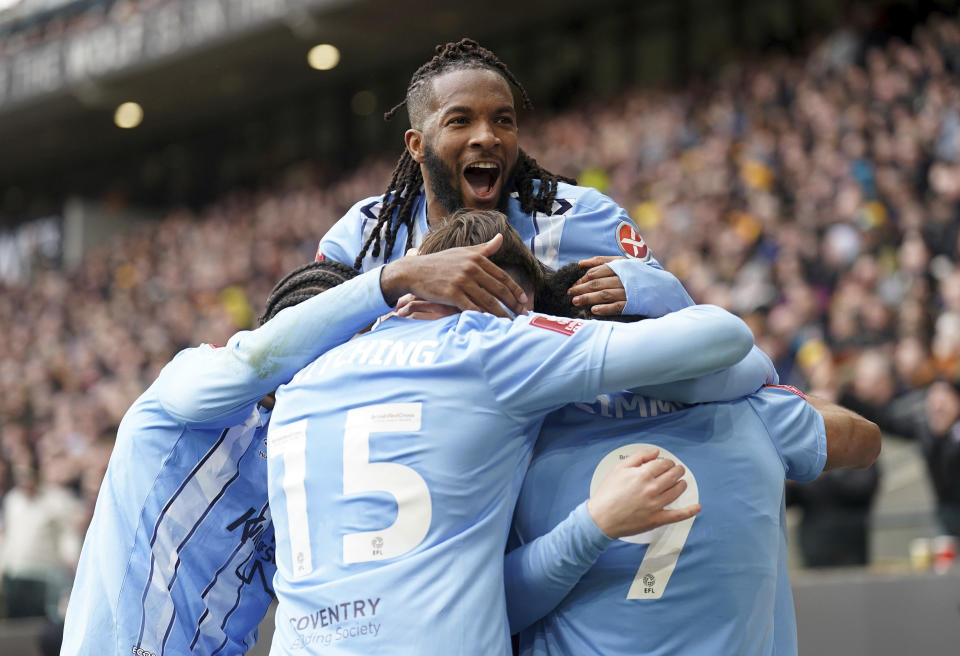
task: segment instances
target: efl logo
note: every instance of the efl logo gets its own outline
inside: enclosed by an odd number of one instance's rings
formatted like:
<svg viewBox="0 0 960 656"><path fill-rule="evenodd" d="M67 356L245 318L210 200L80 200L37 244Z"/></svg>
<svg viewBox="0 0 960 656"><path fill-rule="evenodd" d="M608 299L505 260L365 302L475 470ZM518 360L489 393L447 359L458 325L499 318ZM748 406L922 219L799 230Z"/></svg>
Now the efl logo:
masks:
<svg viewBox="0 0 960 656"><path fill-rule="evenodd" d="M324 253L322 252L320 243L319 245L318 243L318 247L315 258L315 262L320 262L325 260L326 258Z"/></svg>
<svg viewBox="0 0 960 656"><path fill-rule="evenodd" d="M618 245L620 249L627 257L644 260L649 260L651 256L649 249L640 235L632 224L626 221L622 221L618 224L617 231L617 235Z"/></svg>
<svg viewBox="0 0 960 656"><path fill-rule="evenodd" d="M567 336L571 336L575 333L583 326L585 322L581 320L558 318L537 315L530 321L530 325L541 328L553 331Z"/></svg>

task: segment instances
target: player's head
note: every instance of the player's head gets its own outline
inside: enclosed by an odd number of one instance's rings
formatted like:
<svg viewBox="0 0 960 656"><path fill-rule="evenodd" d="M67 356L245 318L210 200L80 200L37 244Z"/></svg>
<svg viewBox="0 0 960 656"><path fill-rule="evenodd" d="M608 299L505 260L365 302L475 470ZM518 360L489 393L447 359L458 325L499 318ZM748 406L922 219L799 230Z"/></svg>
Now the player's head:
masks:
<svg viewBox="0 0 960 656"><path fill-rule="evenodd" d="M293 306L342 283L358 275L357 271L347 265L331 260L325 260L318 262L312 262L295 269L277 283L268 297L263 314L258 319L259 325L263 325L283 309Z"/></svg>
<svg viewBox="0 0 960 656"><path fill-rule="evenodd" d="M571 263L554 272L550 272L546 275L543 286L537 294L535 299L534 310L540 313L562 317L582 319L596 319L623 322L631 322L647 318L639 315L594 315L589 307L579 307L572 304L573 297L566 293L575 282L588 272L588 268L582 267L575 263Z"/></svg>
<svg viewBox="0 0 960 656"><path fill-rule="evenodd" d="M543 283L543 274L541 265L514 229L509 224L504 214L494 210L462 210L457 211L438 227L425 237L419 249L421 255L433 253L449 249L482 244L494 238L498 233L503 235L503 243L495 254L489 257L490 261L500 267L517 282L532 299Z"/></svg>
<svg viewBox="0 0 960 656"><path fill-rule="evenodd" d="M444 215L461 208L482 209L506 208L511 193L516 192L523 212L549 212L552 207L559 181L573 182L544 170L517 146L517 120L513 89L517 91L523 108L532 108L528 95L509 68L492 53L469 38L456 42L437 46L435 56L416 71L409 82L405 100L384 115L389 120L403 106L407 107L411 125L405 136L406 148L391 178L379 216L379 221L354 263L357 269L369 248L375 257L380 254L381 240L385 239L388 252L393 249L399 225L412 226L412 211L421 185L426 189L428 208L441 208ZM412 247L412 230L408 230L407 248Z"/></svg>

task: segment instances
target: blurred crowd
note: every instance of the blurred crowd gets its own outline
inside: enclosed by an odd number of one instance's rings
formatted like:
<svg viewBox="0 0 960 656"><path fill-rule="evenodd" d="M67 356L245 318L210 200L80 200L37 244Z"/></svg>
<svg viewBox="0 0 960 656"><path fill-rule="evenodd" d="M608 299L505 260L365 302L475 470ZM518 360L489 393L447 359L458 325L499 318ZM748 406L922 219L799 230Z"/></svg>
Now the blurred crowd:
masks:
<svg viewBox="0 0 960 656"><path fill-rule="evenodd" d="M935 17L915 29L911 42L869 43L851 29L834 33L803 59L784 56L731 65L718 78L677 91L635 90L555 115L524 120L520 144L547 168L600 188L628 209L659 261L682 280L696 301L726 306L750 323L759 345L773 357L784 382L845 404L897 434L915 439L927 462L943 532L960 533L960 19ZM0 560L9 614L21 613L29 603L10 604L11 591L54 614L63 582L68 580L122 414L178 349L201 342L223 343L231 333L251 325L275 280L312 257L319 237L355 200L382 192L398 151L365 165L331 185L307 165L291 171L281 187L232 193L197 213L180 208L89 253L78 270L38 270L29 284L3 287L0 300L0 493L3 497ZM804 507L804 554L810 566L865 562L866 523L878 472L827 475L811 485L791 489L791 500Z"/></svg>
<svg viewBox="0 0 960 656"><path fill-rule="evenodd" d="M29 47L51 42L69 35L93 30L107 22L119 22L136 13L140 13L170 0L0 0L0 38L0 57L14 55Z"/></svg>

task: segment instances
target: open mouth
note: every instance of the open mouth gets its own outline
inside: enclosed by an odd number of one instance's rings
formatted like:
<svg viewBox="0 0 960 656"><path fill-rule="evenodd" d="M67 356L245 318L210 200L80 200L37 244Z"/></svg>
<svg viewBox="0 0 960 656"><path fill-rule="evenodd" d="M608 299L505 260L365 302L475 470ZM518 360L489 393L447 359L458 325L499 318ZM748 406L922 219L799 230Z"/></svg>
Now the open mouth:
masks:
<svg viewBox="0 0 960 656"><path fill-rule="evenodd" d="M494 188L500 176L500 168L499 164L492 162L477 162L469 165L465 168L463 174L466 181L476 196L483 198L487 198L494 193Z"/></svg>

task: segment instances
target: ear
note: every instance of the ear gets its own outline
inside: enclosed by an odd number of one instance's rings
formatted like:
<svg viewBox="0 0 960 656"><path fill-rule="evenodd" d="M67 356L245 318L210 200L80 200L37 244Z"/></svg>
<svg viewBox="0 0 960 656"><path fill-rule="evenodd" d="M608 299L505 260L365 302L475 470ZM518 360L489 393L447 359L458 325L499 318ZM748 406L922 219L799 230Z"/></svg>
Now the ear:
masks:
<svg viewBox="0 0 960 656"><path fill-rule="evenodd" d="M406 147L413 160L419 163L423 163L425 159L425 142L423 132L412 128L406 131L404 137Z"/></svg>

